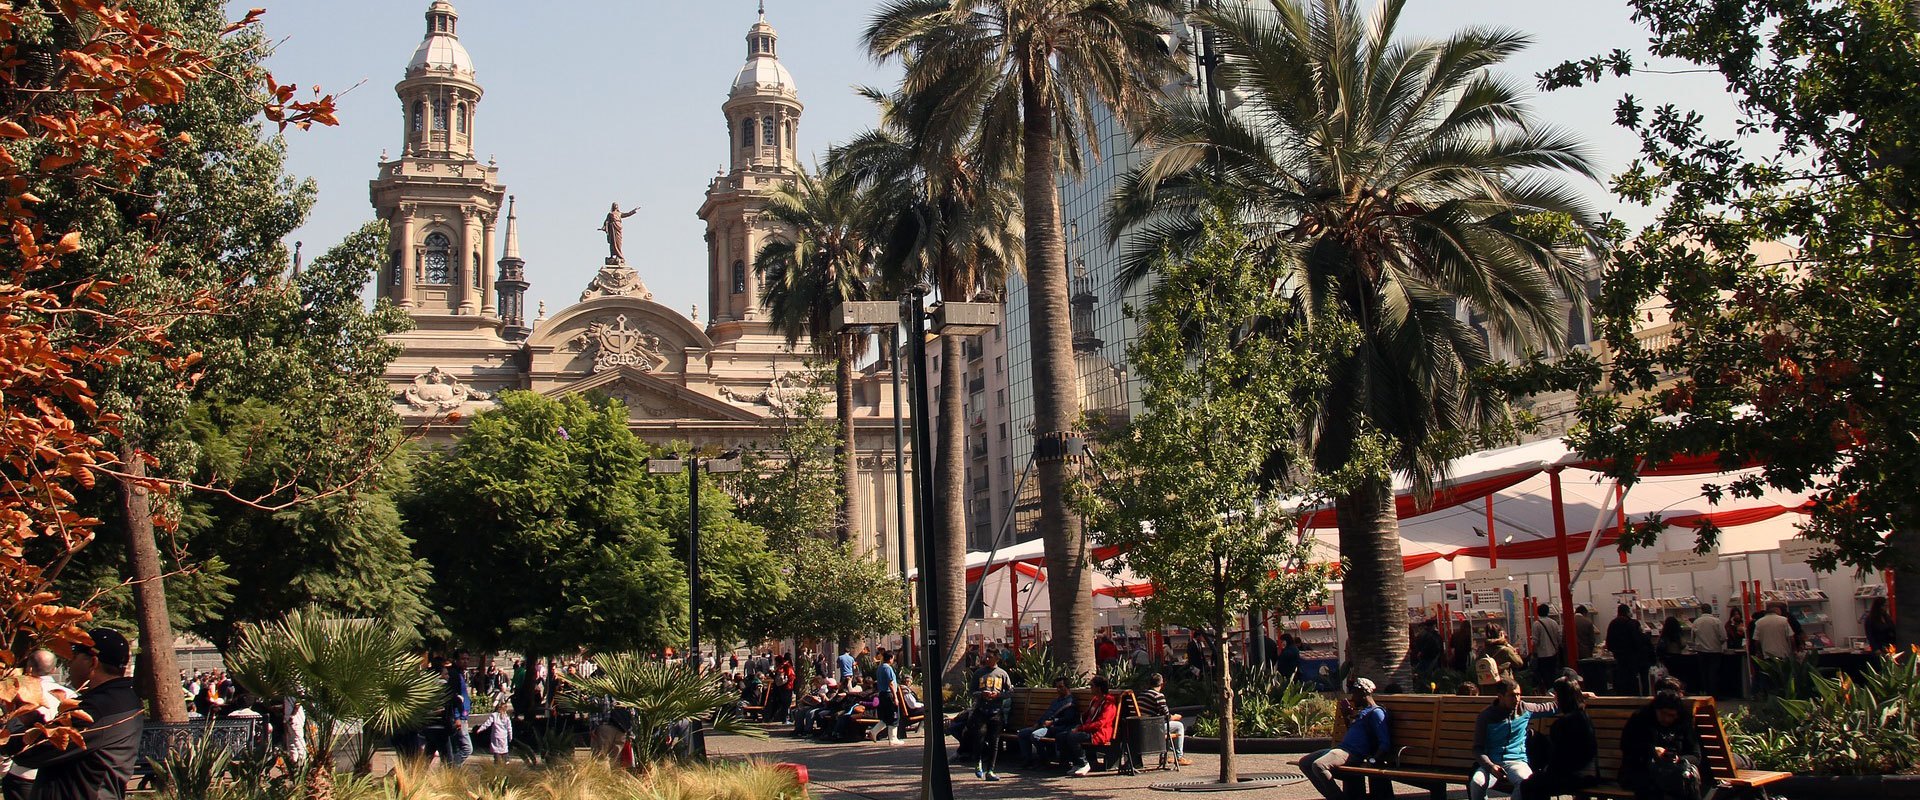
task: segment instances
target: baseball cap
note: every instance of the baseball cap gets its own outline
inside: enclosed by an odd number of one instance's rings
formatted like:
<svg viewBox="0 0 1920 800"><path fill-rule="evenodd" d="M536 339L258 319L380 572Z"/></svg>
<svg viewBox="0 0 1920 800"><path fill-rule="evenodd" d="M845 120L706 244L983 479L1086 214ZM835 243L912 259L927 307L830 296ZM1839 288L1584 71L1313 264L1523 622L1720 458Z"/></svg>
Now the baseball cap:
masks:
<svg viewBox="0 0 1920 800"><path fill-rule="evenodd" d="M103 664L110 667L126 667L131 660L131 646L127 638L118 631L108 628L96 628L87 633L93 644L75 644L74 651L92 654Z"/></svg>
<svg viewBox="0 0 1920 800"><path fill-rule="evenodd" d="M1372 694L1376 689L1376 684L1369 679L1362 677L1352 679L1348 686L1348 691L1368 694Z"/></svg>

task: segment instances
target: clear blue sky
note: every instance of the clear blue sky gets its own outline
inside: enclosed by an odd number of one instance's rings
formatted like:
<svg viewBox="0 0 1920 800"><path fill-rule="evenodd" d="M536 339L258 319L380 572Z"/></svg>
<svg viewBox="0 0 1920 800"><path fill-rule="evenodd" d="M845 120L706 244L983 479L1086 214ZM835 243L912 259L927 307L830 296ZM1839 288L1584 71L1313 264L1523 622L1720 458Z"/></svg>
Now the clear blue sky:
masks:
<svg viewBox="0 0 1920 800"><path fill-rule="evenodd" d="M681 311L706 298L704 227L694 215L708 181L727 158L725 124L719 108L745 55L744 34L755 19L755 0L512 2L504 0L456 0L460 32L486 93L476 112L477 154L496 157L508 191L518 197L522 252L528 263L530 313L538 300L555 312L575 301L605 254L604 238L596 229L609 201L643 208L628 224L626 252L658 300ZM382 149L398 154L402 127L393 88L424 31L427 0L258 0L230 4L233 17L264 4L266 28L278 47L269 62L279 80L341 92L339 128L289 133L290 171L319 183L320 197L308 224L296 234L312 257L373 216L366 191ZM857 41L878 0L770 0L767 15L780 34L781 59L793 75L806 108L799 135L802 151L817 154L873 123L871 107L851 91L858 84L890 86L898 73L867 60ZM1537 41L1508 68L1523 82L1548 65L1621 46L1639 52L1646 37L1630 20L1623 0L1412 0L1402 24L1403 35L1441 36L1466 25L1502 25L1531 33ZM1538 97L1541 117L1587 135L1609 171L1625 166L1636 148L1630 135L1611 125L1614 100L1628 88L1652 103L1671 100L1720 112L1729 107L1717 84L1703 76L1652 76ZM1602 188L1592 190L1596 202L1612 207Z"/></svg>

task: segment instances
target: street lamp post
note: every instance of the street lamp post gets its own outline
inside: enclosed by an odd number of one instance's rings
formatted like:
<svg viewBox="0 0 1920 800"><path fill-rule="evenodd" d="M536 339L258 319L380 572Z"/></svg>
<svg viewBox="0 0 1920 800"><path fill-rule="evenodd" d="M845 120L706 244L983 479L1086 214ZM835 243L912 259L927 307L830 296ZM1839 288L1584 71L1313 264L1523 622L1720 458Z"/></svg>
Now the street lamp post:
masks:
<svg viewBox="0 0 1920 800"><path fill-rule="evenodd" d="M696 671L704 670L704 663L701 655L700 632L700 608L701 582L699 546L700 530L699 482L702 471L714 474L736 473L743 470L740 452L734 449L717 458L681 457L677 456L649 459L647 463L649 474L674 474L684 469L688 473L690 523L687 564L689 595L689 624L690 628L689 657Z"/></svg>
<svg viewBox="0 0 1920 800"><path fill-rule="evenodd" d="M851 301L840 304L831 312L836 329L891 327L905 325L911 362L914 366L910 383L912 405L914 477L916 489L915 538L917 545L916 561L920 574L922 667L927 676L921 796L927 800L952 800L953 794L946 760L943 692L939 686L945 664L945 636L959 637L959 631L941 632L935 611L941 599L941 560L938 547L929 546L925 511L937 502L931 467L930 396L925 367L929 322L937 335L979 335L999 325L999 304L943 301L929 312L925 304L932 287L922 282L900 299L898 307L887 301Z"/></svg>

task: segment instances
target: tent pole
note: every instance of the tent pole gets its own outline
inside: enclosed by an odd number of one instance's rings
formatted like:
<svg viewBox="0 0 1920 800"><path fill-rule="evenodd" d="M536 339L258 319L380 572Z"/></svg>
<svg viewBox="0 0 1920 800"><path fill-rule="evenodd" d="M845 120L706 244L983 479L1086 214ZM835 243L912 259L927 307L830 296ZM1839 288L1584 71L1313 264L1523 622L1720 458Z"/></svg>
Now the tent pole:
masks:
<svg viewBox="0 0 1920 800"><path fill-rule="evenodd" d="M1568 541L1560 469L1549 470L1551 499L1555 532L1557 542L1556 555L1560 581L1561 617L1567 623L1572 623L1570 611L1572 607L1571 572L1568 555ZM1562 624L1564 640L1562 644L1563 663L1567 656L1577 656L1577 645L1576 625ZM1574 664L1577 670L1577 660Z"/></svg>
<svg viewBox="0 0 1920 800"><path fill-rule="evenodd" d="M1495 527L1495 519L1493 507L1493 494L1488 494L1485 499L1486 530L1488 545L1488 569L1497 568L1498 564L1498 555L1497 551L1498 545Z"/></svg>
<svg viewBox="0 0 1920 800"><path fill-rule="evenodd" d="M1007 569L1013 627L1012 638L1014 651L1020 651L1022 642L1020 617L1018 577L1018 568L1017 563L1008 565Z"/></svg>

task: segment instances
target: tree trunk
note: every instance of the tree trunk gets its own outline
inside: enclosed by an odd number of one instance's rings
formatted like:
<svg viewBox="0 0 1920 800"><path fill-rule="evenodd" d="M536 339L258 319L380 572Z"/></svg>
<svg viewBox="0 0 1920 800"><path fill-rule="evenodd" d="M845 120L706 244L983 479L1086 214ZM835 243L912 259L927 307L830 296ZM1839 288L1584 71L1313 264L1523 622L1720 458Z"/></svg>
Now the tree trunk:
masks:
<svg viewBox="0 0 1920 800"><path fill-rule="evenodd" d="M135 610L140 650L136 666L136 681L138 692L146 702L152 721L167 723L187 722L186 708L179 689L175 642L162 575L163 569L154 532L152 503L149 489L139 481L146 476L144 460L132 444L122 444L120 455L130 477L120 482Z"/></svg>
<svg viewBox="0 0 1920 800"><path fill-rule="evenodd" d="M1910 527L1901 527L1888 536L1888 547L1893 557L1891 567L1894 579L1891 602L1895 618L1895 647L1903 650L1920 643L1920 580L1915 580L1910 587L1905 579L1920 574L1920 531ZM1909 513L1903 517L1909 521L1915 518Z"/></svg>
<svg viewBox="0 0 1920 800"><path fill-rule="evenodd" d="M1048 447L1048 439L1063 439L1080 421L1080 388L1072 347L1071 309L1055 169L1054 111L1029 79L1022 78L1024 186L1023 201L1028 291L1030 354L1033 367L1035 448ZM1078 468L1074 461L1057 454L1036 460L1039 498L1039 524L1045 544L1055 659L1071 673L1093 673L1097 668L1094 656L1094 617L1090 599L1092 588L1082 524L1068 496Z"/></svg>
<svg viewBox="0 0 1920 800"><path fill-rule="evenodd" d="M1221 711L1219 783L1234 786L1238 781L1235 753L1235 725L1234 692L1226 642L1227 619L1223 604L1217 613L1216 632L1213 643L1216 678L1219 686L1219 701ZM1186 735L1193 735L1190 729Z"/></svg>
<svg viewBox="0 0 1920 800"><path fill-rule="evenodd" d="M964 654L961 636L966 608L966 483L965 467L966 427L964 400L967 393L964 336L944 336L941 345L940 407L937 426L938 444L935 452L934 481L940 492L940 506L933 515L935 546L940 548L941 572L936 578L941 581L941 606L937 611L942 641L951 642L942 672L947 682L965 684L965 676L958 673Z"/></svg>
<svg viewBox="0 0 1920 800"><path fill-rule="evenodd" d="M859 501L857 451L853 418L853 355L848 335L842 334L836 344L836 385L835 389L836 415L840 430L840 445L842 493L842 509L836 535L842 545L853 541L859 530Z"/></svg>
<svg viewBox="0 0 1920 800"><path fill-rule="evenodd" d="M1347 566L1343 579L1347 629L1356 676L1369 678L1386 687L1404 683L1410 677L1406 660L1409 630L1406 606L1404 571L1394 499L1389 479L1379 476L1367 479L1350 494L1336 501L1340 553Z"/></svg>

